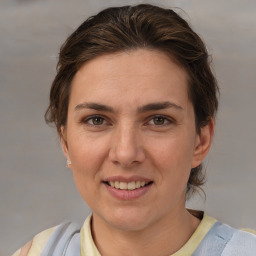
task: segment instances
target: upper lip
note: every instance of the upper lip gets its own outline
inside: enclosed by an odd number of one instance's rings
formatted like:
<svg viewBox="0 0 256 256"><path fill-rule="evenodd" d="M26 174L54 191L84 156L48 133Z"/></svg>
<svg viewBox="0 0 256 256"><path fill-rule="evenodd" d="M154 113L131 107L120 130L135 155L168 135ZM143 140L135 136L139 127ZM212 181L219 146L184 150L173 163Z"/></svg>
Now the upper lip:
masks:
<svg viewBox="0 0 256 256"><path fill-rule="evenodd" d="M135 176L126 177L122 176L113 176L105 178L103 181L107 182L114 181L125 182L129 183L128 182L138 181L142 181L149 182L153 180L144 177L135 175Z"/></svg>

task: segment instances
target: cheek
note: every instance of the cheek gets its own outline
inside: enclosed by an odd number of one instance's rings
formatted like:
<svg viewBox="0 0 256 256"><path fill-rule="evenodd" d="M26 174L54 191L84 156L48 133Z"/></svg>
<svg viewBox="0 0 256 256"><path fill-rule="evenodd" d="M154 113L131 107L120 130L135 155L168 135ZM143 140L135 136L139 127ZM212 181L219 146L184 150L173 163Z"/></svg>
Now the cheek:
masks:
<svg viewBox="0 0 256 256"><path fill-rule="evenodd" d="M96 140L84 135L74 137L70 137L69 151L69 155L72 163L72 169L75 181L79 191L83 190L90 187L91 191L95 189L95 184L99 184L100 180L101 170L102 165L105 160L106 155L107 151L104 141L100 140Z"/></svg>
<svg viewBox="0 0 256 256"><path fill-rule="evenodd" d="M78 146L70 152L70 156L72 163L72 169L74 181L76 185L77 189L79 193L83 199L90 207L93 203L95 197L100 184L100 161L99 156L95 154L95 150L91 147L80 147Z"/></svg>
<svg viewBox="0 0 256 256"><path fill-rule="evenodd" d="M192 137L186 136L185 137L183 133L183 136L173 136L162 138L161 140L157 140L151 141L151 145L149 150L151 157L161 165L168 167L172 166L181 169L185 168L186 165L190 170L193 157L194 149L194 141Z"/></svg>
<svg viewBox="0 0 256 256"><path fill-rule="evenodd" d="M71 130L68 143L69 149L69 153L72 163L78 167L79 169L89 167L94 170L93 166L99 162L100 163L101 158L106 155L107 146L106 148L107 143L105 138L101 136L97 137L89 135L91 134L83 131L73 132L73 134Z"/></svg>
<svg viewBox="0 0 256 256"><path fill-rule="evenodd" d="M191 136L184 136L184 132L182 136L171 136L167 138L160 140L156 140L150 144L155 146L149 152L150 158L155 166L158 170L162 181L168 180L168 184L174 184L175 186L179 184L182 186L186 186L187 181L190 173L193 157L194 141Z"/></svg>

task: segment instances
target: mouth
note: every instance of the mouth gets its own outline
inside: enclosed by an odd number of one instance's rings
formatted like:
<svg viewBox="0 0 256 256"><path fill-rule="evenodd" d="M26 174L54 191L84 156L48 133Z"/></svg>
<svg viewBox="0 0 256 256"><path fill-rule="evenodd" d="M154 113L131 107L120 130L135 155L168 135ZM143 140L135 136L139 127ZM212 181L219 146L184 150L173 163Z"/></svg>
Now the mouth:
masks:
<svg viewBox="0 0 256 256"><path fill-rule="evenodd" d="M150 185L154 182L152 181L133 181L129 182L117 181L103 181L106 185L119 190L130 190L130 191L145 187Z"/></svg>

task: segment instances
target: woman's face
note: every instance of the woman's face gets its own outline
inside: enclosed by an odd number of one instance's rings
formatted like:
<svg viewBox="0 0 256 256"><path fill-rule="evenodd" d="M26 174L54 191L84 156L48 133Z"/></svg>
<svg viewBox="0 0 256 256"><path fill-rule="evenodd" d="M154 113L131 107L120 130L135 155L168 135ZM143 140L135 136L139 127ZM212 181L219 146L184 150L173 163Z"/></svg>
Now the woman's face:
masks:
<svg viewBox="0 0 256 256"><path fill-rule="evenodd" d="M71 167L77 187L82 197L92 209L93 214L110 226L126 230L141 230L164 217L170 216L175 212L184 211L186 187L191 168L198 166L208 150L203 150L205 139L212 136L208 130L202 132L200 136L196 133L193 106L188 97L187 76L185 71L162 52L141 49L132 51L106 55L95 58L82 66L73 79L68 112L67 124L63 132L62 143L67 159L72 161Z"/></svg>

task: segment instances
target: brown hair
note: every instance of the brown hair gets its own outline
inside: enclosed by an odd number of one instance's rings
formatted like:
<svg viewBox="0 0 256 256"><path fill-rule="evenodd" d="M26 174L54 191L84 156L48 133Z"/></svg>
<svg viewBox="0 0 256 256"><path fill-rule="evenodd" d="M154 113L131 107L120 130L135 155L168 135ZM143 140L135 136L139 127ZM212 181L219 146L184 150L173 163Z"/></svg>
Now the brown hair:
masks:
<svg viewBox="0 0 256 256"><path fill-rule="evenodd" d="M178 62L180 66L185 69L189 77L188 82L189 87L188 91L189 97L194 107L196 128L198 133L200 133L200 128L204 126L209 122L210 118L214 118L218 107L218 86L209 64L209 56L202 40L191 28L186 21L171 9L166 9L147 4L139 4L141 5L108 8L89 18L76 29L67 39L60 49L59 60L57 66L57 74L52 84L50 95L50 104L45 114L45 119L47 123L55 123L59 135L62 127L66 124L71 82L75 74L84 63L100 55L143 48L162 51ZM187 195L203 184L205 180L201 164L197 167L192 169L188 182L187 189Z"/></svg>

